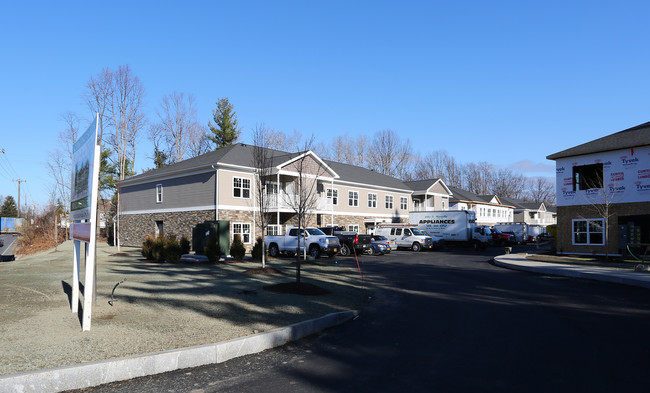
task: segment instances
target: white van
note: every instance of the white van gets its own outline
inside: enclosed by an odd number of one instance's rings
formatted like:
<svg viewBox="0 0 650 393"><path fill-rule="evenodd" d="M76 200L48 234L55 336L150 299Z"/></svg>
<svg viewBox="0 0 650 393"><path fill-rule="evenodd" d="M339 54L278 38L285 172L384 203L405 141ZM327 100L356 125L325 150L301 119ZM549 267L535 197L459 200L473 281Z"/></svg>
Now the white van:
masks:
<svg viewBox="0 0 650 393"><path fill-rule="evenodd" d="M408 248L414 251L419 251L423 249L430 249L439 248L442 246L441 239L439 238L434 239L419 229L415 226L406 224L380 224L375 229L375 234L378 235L384 236L395 243L398 248Z"/></svg>

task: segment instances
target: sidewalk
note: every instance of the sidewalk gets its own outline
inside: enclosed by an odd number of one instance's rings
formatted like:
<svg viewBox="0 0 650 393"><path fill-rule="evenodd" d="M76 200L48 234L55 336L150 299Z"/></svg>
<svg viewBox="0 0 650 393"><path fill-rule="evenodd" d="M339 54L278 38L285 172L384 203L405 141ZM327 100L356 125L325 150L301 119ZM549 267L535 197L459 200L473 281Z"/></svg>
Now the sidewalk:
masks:
<svg viewBox="0 0 650 393"><path fill-rule="evenodd" d="M509 254L495 257L494 260L495 265L506 268L548 275L561 276L576 278L596 280L613 283L646 288L650 289L650 274L623 269L604 267L596 267L564 264L543 262L527 259L528 254Z"/></svg>

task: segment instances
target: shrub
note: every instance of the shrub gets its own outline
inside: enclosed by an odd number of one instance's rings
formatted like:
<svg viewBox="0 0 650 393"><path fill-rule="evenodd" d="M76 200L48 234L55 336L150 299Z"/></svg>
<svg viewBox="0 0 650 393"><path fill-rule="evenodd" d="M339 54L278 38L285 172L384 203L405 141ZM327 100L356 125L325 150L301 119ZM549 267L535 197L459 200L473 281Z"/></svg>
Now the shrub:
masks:
<svg viewBox="0 0 650 393"><path fill-rule="evenodd" d="M253 260L258 261L262 261L263 243L261 237L258 237L254 246L251 252Z"/></svg>
<svg viewBox="0 0 650 393"><path fill-rule="evenodd" d="M218 241L217 234L211 231L206 244L204 248L204 253L210 262L217 262L219 259L222 253L220 246L217 241Z"/></svg>
<svg viewBox="0 0 650 393"><path fill-rule="evenodd" d="M164 243L163 258L165 260L169 263L176 263L180 262L180 259L182 255L182 251L181 246L177 240L175 235L168 235L166 238Z"/></svg>
<svg viewBox="0 0 650 393"><path fill-rule="evenodd" d="M190 246L190 241L184 236L182 236L180 240L180 246L182 254L189 254L191 245Z"/></svg>
<svg viewBox="0 0 650 393"><path fill-rule="evenodd" d="M230 254L234 259L238 261L242 261L244 258L246 251L245 247L241 240L241 236L239 234L235 234L234 237L233 242L230 248Z"/></svg>
<svg viewBox="0 0 650 393"><path fill-rule="evenodd" d="M161 235L160 235L154 239L152 247L151 256L152 254L152 259L156 261L163 261L164 259L165 238Z"/></svg>
<svg viewBox="0 0 650 393"><path fill-rule="evenodd" d="M141 252L144 257L148 260L154 259L153 258L152 253L154 241L154 239L152 235L147 235L142 245L142 249Z"/></svg>

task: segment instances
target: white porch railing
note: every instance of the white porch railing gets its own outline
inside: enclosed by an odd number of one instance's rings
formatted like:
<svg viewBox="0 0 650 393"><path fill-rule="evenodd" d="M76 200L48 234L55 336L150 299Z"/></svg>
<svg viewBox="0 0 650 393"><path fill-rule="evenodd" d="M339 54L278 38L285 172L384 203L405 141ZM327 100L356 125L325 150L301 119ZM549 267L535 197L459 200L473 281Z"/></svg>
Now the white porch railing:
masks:
<svg viewBox="0 0 650 393"><path fill-rule="evenodd" d="M278 210L292 210L296 208L298 204L299 200L299 195L280 193L282 194L271 194L267 196L269 201L269 209L273 211ZM327 211L332 211L332 200L329 198L318 198L316 201L316 210Z"/></svg>

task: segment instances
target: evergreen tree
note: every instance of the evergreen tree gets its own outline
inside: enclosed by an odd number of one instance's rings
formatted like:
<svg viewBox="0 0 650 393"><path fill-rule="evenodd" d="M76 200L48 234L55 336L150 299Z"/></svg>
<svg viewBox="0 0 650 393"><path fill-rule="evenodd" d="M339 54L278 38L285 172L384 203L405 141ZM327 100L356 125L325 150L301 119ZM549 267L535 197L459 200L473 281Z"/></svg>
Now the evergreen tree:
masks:
<svg viewBox="0 0 650 393"><path fill-rule="evenodd" d="M213 112L214 124L209 122L209 127L212 133L209 138L215 145L215 149L232 145L239 137L241 131L238 126L238 122L236 117L236 113L233 109L233 105L229 102L228 98L220 98L217 103L217 107Z"/></svg>
<svg viewBox="0 0 650 393"><path fill-rule="evenodd" d="M17 217L18 215L17 205L13 196L7 196L0 210L0 216L5 217Z"/></svg>

